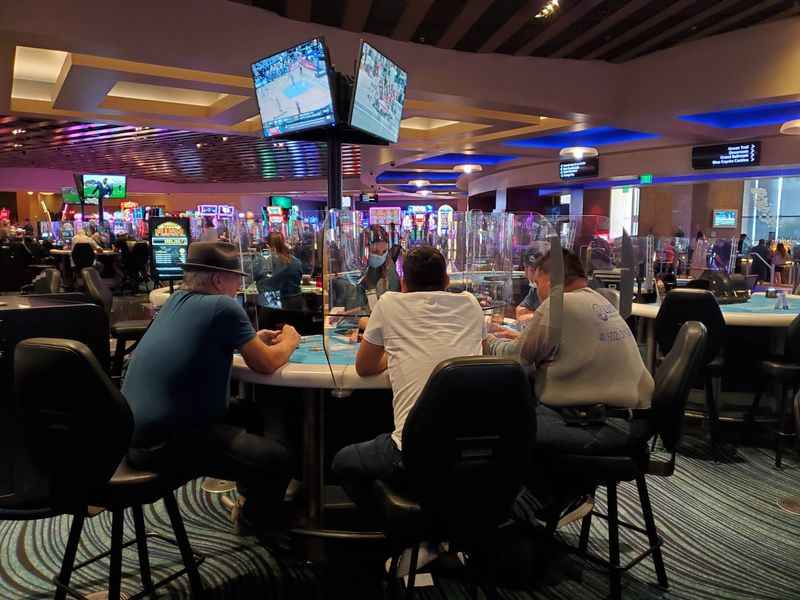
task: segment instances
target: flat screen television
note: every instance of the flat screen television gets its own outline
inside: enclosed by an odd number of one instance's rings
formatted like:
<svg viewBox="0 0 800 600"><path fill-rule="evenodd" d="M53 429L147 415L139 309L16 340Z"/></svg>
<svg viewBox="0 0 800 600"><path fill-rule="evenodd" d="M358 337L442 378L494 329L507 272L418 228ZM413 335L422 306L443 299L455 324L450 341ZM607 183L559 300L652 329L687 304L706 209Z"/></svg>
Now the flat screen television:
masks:
<svg viewBox="0 0 800 600"><path fill-rule="evenodd" d="M290 210L293 204L292 198L287 196L270 196L270 206L275 206L280 207L287 210Z"/></svg>
<svg viewBox="0 0 800 600"><path fill-rule="evenodd" d="M350 125L353 127L393 143L398 140L407 83L407 72L367 43L362 40L357 69L350 114Z"/></svg>
<svg viewBox="0 0 800 600"><path fill-rule="evenodd" d="M85 201L88 205L90 200L121 200L126 198L126 176L122 175L88 174L82 174L82 194Z"/></svg>
<svg viewBox="0 0 800 600"><path fill-rule="evenodd" d="M63 202L67 204L80 204L81 200L79 195L75 187L62 187L62 190L61 190Z"/></svg>
<svg viewBox="0 0 800 600"><path fill-rule="evenodd" d="M333 126L336 122L332 83L333 78L326 46L323 38L315 38L288 49L260 60L251 65L254 85L264 136L268 138L320 127Z"/></svg>
<svg viewBox="0 0 800 600"><path fill-rule="evenodd" d="M715 209L713 212L712 228L735 228L737 225L737 219L738 211L734 209Z"/></svg>

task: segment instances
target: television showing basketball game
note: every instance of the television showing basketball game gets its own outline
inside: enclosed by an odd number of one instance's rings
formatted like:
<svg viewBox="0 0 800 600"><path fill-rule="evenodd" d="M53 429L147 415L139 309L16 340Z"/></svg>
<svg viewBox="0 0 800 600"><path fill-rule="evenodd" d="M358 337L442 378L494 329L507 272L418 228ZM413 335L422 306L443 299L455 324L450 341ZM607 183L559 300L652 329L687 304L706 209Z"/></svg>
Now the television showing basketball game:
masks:
<svg viewBox="0 0 800 600"><path fill-rule="evenodd" d="M367 43L362 41L351 110L350 125L389 142L397 142L399 134L407 83L407 73L396 64Z"/></svg>
<svg viewBox="0 0 800 600"><path fill-rule="evenodd" d="M82 179L83 197L88 205L89 199L104 200L126 199L126 176L119 175L83 174Z"/></svg>
<svg viewBox="0 0 800 600"><path fill-rule="evenodd" d="M270 137L336 124L331 81L332 77L326 46L322 38L315 38L254 63L251 67L264 135Z"/></svg>

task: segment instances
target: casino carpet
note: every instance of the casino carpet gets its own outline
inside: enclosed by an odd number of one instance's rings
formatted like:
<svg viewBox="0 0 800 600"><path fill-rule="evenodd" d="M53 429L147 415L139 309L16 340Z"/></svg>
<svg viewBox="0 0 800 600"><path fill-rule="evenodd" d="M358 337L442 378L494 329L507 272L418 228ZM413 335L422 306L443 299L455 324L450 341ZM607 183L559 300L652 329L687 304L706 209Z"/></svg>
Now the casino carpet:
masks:
<svg viewBox="0 0 800 600"><path fill-rule="evenodd" d="M780 497L800 494L800 470L793 456L784 472L773 471L771 451L741 446L735 459L717 464L708 461L706 444L700 438L688 437L683 446L675 476L666 480L653 477L648 480L658 525L665 540L664 553L671 586L668 592L657 589L651 561L646 560L624 576L624 598L640 600L662 599L787 600L800 596L800 516L782 512L775 502ZM194 549L208 557L200 572L211 598L353 598L340 581L335 588L320 572L304 566L286 566L254 539L235 535L218 497L205 494L195 481L179 491L178 497ZM0 522L0 600L53 597L50 579L58 568L68 533L69 518L64 517L34 522ZM577 557L549 549L538 553L542 574L533 585L502 588L501 597L509 600L606 598L607 576ZM87 521L78 560L106 548L111 533L108 513ZM457 576L444 572L436 577L436 587L420 589L416 597L422 600L470 597ZM74 577L73 582L84 591L103 589L107 575L107 563L99 562ZM151 544L151 558L156 576L162 576L180 562L175 548ZM620 489L621 517L631 522L641 523L635 487L624 483ZM144 510L149 530L171 535L164 507L159 503ZM136 552L130 548L124 555L123 571L134 578L123 582L123 590L138 589ZM592 528L591 549L602 552L607 548L605 524L597 518ZM186 577L173 581L158 597L162 598L188 598ZM631 557L639 547L635 537L623 532L622 551ZM573 546L578 536L578 525L571 525L558 535ZM518 504L518 513L528 514L532 503L524 498ZM133 535L131 521L126 524L126 539Z"/></svg>

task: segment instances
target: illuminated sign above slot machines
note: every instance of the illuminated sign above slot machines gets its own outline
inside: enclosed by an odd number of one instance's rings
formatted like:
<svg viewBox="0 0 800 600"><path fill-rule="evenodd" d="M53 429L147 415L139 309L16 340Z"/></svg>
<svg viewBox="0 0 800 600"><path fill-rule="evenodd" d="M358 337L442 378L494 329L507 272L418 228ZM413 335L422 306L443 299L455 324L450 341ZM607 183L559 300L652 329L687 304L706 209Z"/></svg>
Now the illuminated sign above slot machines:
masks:
<svg viewBox="0 0 800 600"><path fill-rule="evenodd" d="M692 147L692 168L697 170L755 166L760 165L761 141L741 142L708 146Z"/></svg>
<svg viewBox="0 0 800 600"><path fill-rule="evenodd" d="M234 218L235 214L235 210L233 206L225 205L218 205L218 216L225 218Z"/></svg>
<svg viewBox="0 0 800 600"><path fill-rule="evenodd" d="M198 205L198 211L201 216L217 216L219 213L219 205Z"/></svg>
<svg viewBox="0 0 800 600"><path fill-rule="evenodd" d="M561 180L567 180L580 178L595 177L599 174L599 157L591 157L579 160L563 161L559 163L559 175Z"/></svg>

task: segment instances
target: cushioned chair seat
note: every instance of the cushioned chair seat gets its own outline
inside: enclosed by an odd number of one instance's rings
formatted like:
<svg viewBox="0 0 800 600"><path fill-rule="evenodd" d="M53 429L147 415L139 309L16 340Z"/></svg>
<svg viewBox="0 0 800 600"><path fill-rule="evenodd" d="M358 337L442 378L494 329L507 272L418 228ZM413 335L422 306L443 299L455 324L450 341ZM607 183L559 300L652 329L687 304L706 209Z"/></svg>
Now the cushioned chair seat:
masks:
<svg viewBox="0 0 800 600"><path fill-rule="evenodd" d="M789 380L800 379L800 364L787 363L780 360L765 360L760 363L761 372L771 378L776 379Z"/></svg>
<svg viewBox="0 0 800 600"><path fill-rule="evenodd" d="M631 453L630 449L621 448L617 449L619 455L613 455L610 451L604 450L604 456L596 456L580 454L557 454L559 470L563 473L573 473L585 478L590 474L596 478L598 482L604 482L612 479L620 481L633 481L637 476L646 471L649 460L647 448L643 447L638 453Z"/></svg>
<svg viewBox="0 0 800 600"><path fill-rule="evenodd" d="M107 485L92 495L92 503L100 506L111 507L117 505L126 507L137 504L149 504L157 501L164 496L165 490L169 490L179 487L184 481L152 472L137 470L128 463L127 459L123 459Z"/></svg>
<svg viewBox="0 0 800 600"><path fill-rule="evenodd" d="M395 535L405 538L415 538L424 537L425 532L430 529L430 519L423 510L420 504L408 495L400 492L394 487L383 481L378 480L373 483L373 490L376 501L388 524Z"/></svg>
<svg viewBox="0 0 800 600"><path fill-rule="evenodd" d="M133 340L141 338L143 336L149 325L150 321L144 320L128 320L124 321L120 321L111 326L111 333L113 337L126 340Z"/></svg>

